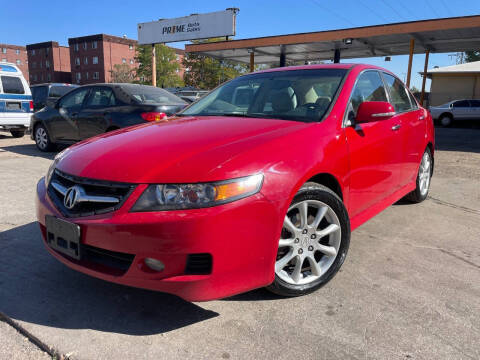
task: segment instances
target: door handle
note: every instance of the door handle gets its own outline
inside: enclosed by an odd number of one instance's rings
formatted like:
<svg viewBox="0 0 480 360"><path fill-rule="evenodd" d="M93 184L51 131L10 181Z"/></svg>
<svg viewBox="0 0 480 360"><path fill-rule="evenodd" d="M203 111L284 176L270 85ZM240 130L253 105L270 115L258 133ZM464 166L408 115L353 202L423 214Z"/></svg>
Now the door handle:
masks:
<svg viewBox="0 0 480 360"><path fill-rule="evenodd" d="M419 118L419 120L424 120L425 118L425 116L424 115L420 115Z"/></svg>
<svg viewBox="0 0 480 360"><path fill-rule="evenodd" d="M402 127L400 126L402 125L398 124L391 127L392 131L396 131L400 129Z"/></svg>

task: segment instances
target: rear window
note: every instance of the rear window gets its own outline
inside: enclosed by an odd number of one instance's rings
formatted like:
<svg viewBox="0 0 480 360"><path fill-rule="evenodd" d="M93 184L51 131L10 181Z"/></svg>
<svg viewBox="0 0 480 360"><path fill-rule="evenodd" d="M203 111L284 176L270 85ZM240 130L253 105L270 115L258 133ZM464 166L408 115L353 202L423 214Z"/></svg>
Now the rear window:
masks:
<svg viewBox="0 0 480 360"><path fill-rule="evenodd" d="M185 101L178 97L163 89L147 86L126 86L121 88L128 94L138 103L142 104L163 105L172 105L185 104Z"/></svg>
<svg viewBox="0 0 480 360"><path fill-rule="evenodd" d="M20 78L16 77L8 76L1 76L1 80L3 89L3 92L7 94L24 94L25 92L23 85Z"/></svg>
<svg viewBox="0 0 480 360"><path fill-rule="evenodd" d="M58 98L64 95L72 90L76 88L77 87L69 86L52 86L50 89L49 97Z"/></svg>
<svg viewBox="0 0 480 360"><path fill-rule="evenodd" d="M32 96L34 103L43 102L46 100L48 91L47 86L36 86L31 88Z"/></svg>

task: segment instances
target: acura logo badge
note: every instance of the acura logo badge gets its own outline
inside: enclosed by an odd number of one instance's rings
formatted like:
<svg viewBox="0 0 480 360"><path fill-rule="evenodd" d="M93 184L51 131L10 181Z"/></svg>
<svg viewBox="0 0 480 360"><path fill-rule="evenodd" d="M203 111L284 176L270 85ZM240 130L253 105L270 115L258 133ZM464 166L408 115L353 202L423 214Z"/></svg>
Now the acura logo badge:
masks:
<svg viewBox="0 0 480 360"><path fill-rule="evenodd" d="M83 192L83 189L79 186L75 185L67 189L64 199L64 206L68 209L72 209L80 199L81 196Z"/></svg>

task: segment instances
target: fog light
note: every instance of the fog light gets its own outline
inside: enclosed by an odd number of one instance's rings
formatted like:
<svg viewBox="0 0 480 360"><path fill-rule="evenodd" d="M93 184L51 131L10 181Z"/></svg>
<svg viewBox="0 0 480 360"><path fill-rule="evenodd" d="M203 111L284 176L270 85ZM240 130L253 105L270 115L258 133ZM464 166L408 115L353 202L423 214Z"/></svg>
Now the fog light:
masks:
<svg viewBox="0 0 480 360"><path fill-rule="evenodd" d="M163 263L159 260L152 258L145 258L144 263L151 269L155 271L159 272L163 271L165 267Z"/></svg>

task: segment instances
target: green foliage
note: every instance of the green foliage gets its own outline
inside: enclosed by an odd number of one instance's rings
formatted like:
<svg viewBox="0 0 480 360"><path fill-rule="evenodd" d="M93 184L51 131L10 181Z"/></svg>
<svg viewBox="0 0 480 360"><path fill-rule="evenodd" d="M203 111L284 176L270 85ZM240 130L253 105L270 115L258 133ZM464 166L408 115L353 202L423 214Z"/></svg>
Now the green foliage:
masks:
<svg viewBox="0 0 480 360"><path fill-rule="evenodd" d="M469 62L480 61L480 50L476 50L478 51L469 51L465 52L465 62Z"/></svg>
<svg viewBox="0 0 480 360"><path fill-rule="evenodd" d="M157 87L178 87L183 86L183 81L176 71L180 69L180 66L176 59L176 54L174 50L162 44L155 44L156 58ZM143 45L137 47L135 60L139 63L136 73L139 83L148 85L152 84L152 45Z"/></svg>
<svg viewBox="0 0 480 360"><path fill-rule="evenodd" d="M114 83L130 83L134 82L136 77L136 73L135 69L126 64L116 64L113 66L113 70L110 70L111 76L111 81Z"/></svg>
<svg viewBox="0 0 480 360"><path fill-rule="evenodd" d="M237 77L249 71L249 65L245 64L239 64L231 61L225 60L222 61L208 57L192 53L187 53L183 60L183 64L186 70L184 77L185 85L203 89L211 89L224 82ZM223 40L222 38L213 38L208 40L198 41L199 40L192 41L193 43L208 42L213 42Z"/></svg>

